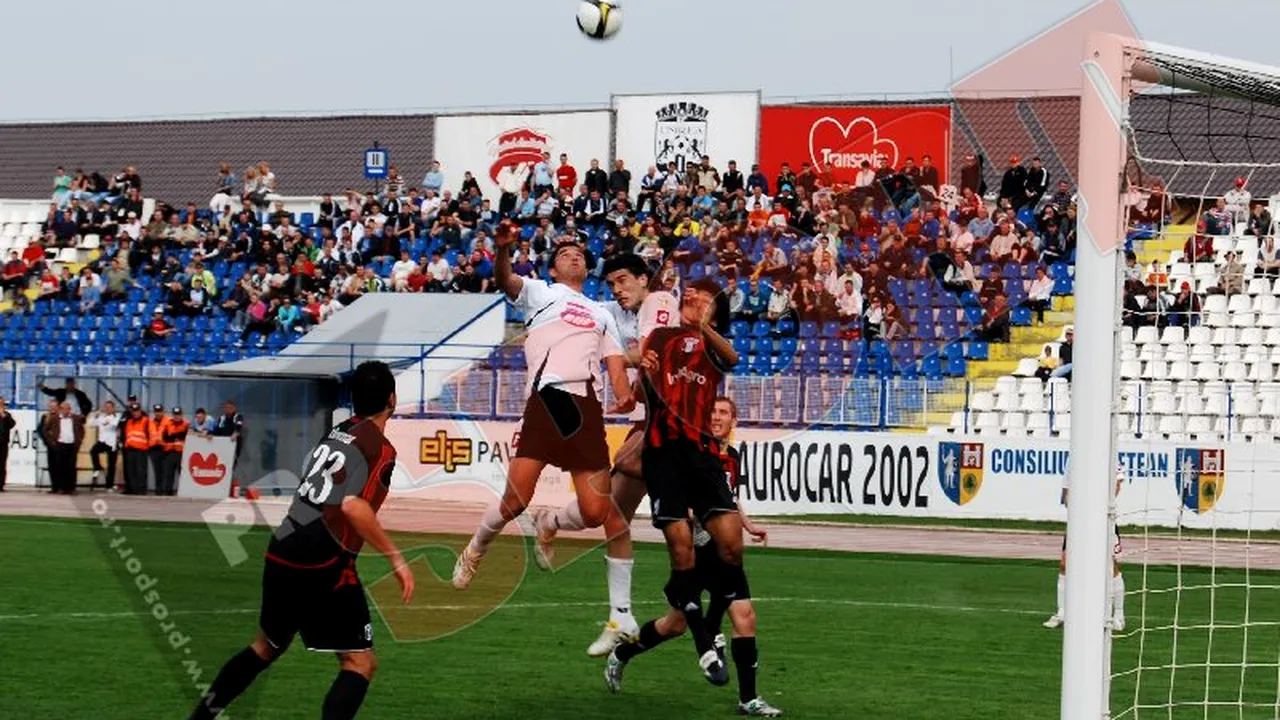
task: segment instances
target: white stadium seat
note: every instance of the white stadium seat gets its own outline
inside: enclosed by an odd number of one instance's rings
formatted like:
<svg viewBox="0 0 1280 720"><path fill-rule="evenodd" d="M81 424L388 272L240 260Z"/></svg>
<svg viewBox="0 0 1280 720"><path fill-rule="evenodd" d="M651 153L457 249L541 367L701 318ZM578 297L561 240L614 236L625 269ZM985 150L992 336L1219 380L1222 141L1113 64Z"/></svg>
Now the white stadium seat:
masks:
<svg viewBox="0 0 1280 720"><path fill-rule="evenodd" d="M1257 435L1265 433L1269 434L1270 432L1267 421L1260 417L1246 417L1241 418L1240 432L1246 435Z"/></svg>
<svg viewBox="0 0 1280 720"><path fill-rule="evenodd" d="M1176 343L1165 346L1164 359L1168 361L1185 360L1189 359L1188 346L1184 343Z"/></svg>
<svg viewBox="0 0 1280 720"><path fill-rule="evenodd" d="M1157 343L1159 339L1158 329L1154 326L1142 326L1136 329L1134 342L1140 345Z"/></svg>
<svg viewBox="0 0 1280 720"><path fill-rule="evenodd" d="M1018 410L1018 395L1014 392L1005 392L997 395L995 409L1002 412L1013 412Z"/></svg>
<svg viewBox="0 0 1280 720"><path fill-rule="evenodd" d="M1215 361L1197 363L1194 379L1201 381L1211 381L1220 379L1221 375L1221 366Z"/></svg>
<svg viewBox="0 0 1280 720"><path fill-rule="evenodd" d="M1262 383L1265 382L1271 382L1275 377L1273 365L1268 358L1251 364L1248 379L1249 381Z"/></svg>
<svg viewBox="0 0 1280 720"><path fill-rule="evenodd" d="M1037 393L1023 395L1020 403L1017 409L1021 412L1038 413L1044 410L1045 406L1045 399L1043 394Z"/></svg>
<svg viewBox="0 0 1280 720"><path fill-rule="evenodd" d="M1142 364L1135 360L1121 360L1119 372L1121 378L1126 379L1135 379L1142 376Z"/></svg>
<svg viewBox="0 0 1280 720"><path fill-rule="evenodd" d="M1247 328L1255 326L1255 314L1250 310L1244 310L1230 314L1230 323L1232 327L1239 328Z"/></svg>
<svg viewBox="0 0 1280 720"><path fill-rule="evenodd" d="M972 427L979 432L998 432L1000 427L1000 414L993 412L984 412L978 414L977 422Z"/></svg>
<svg viewBox="0 0 1280 720"><path fill-rule="evenodd" d="M1241 382L1246 380L1248 375L1248 371L1244 363L1237 360L1224 360L1224 364L1221 367L1221 378L1229 382Z"/></svg>
<svg viewBox="0 0 1280 720"><path fill-rule="evenodd" d="M1026 423L1024 414L1018 412L1011 412L1002 414L1002 429L1008 434L1015 436L1025 436Z"/></svg>
<svg viewBox="0 0 1280 720"><path fill-rule="evenodd" d="M985 391L980 391L973 395L971 401L971 409L975 411L986 412L993 410L995 406L995 398L992 392Z"/></svg>
<svg viewBox="0 0 1280 720"><path fill-rule="evenodd" d="M1017 378L1010 376L1002 376L996 379L994 390L997 395L1004 394L1013 394L1017 392L1018 382Z"/></svg>
<svg viewBox="0 0 1280 720"><path fill-rule="evenodd" d="M1239 344L1233 344L1220 347L1215 358L1221 364L1225 364L1231 362L1237 362L1242 360L1243 356L1243 352Z"/></svg>
<svg viewBox="0 0 1280 720"><path fill-rule="evenodd" d="M1137 355L1137 359L1146 362L1165 359L1163 350L1164 346L1156 343L1150 343L1143 345L1137 347L1141 348Z"/></svg>
<svg viewBox="0 0 1280 720"><path fill-rule="evenodd" d="M1166 393L1154 393L1148 400L1147 412L1160 415L1169 414L1174 414L1178 412L1176 399L1173 395Z"/></svg>
<svg viewBox="0 0 1280 720"><path fill-rule="evenodd" d="M1161 334L1161 342L1166 345L1177 343L1183 343L1186 338L1186 331L1184 327L1177 325L1171 325L1164 328Z"/></svg>
<svg viewBox="0 0 1280 720"><path fill-rule="evenodd" d="M1256 396L1248 395L1233 398L1232 407L1232 416L1242 418L1258 416L1260 409L1260 401Z"/></svg>
<svg viewBox="0 0 1280 720"><path fill-rule="evenodd" d="M1038 378L1022 378L1019 383L1018 391L1020 395L1037 394L1043 394L1045 390L1043 381Z"/></svg>
<svg viewBox="0 0 1280 720"><path fill-rule="evenodd" d="M1256 312L1263 313L1268 313L1276 311L1277 307L1280 303L1273 294L1269 293L1264 295L1260 295L1254 298L1252 305L1252 309Z"/></svg>
<svg viewBox="0 0 1280 720"><path fill-rule="evenodd" d="M1188 331L1187 338L1187 345L1210 344L1212 340L1212 332L1208 327L1201 325L1192 326Z"/></svg>
<svg viewBox="0 0 1280 720"><path fill-rule="evenodd" d="M1169 415L1165 416L1161 416L1156 423L1156 432L1166 435L1181 434L1184 430L1184 423L1181 417L1174 415Z"/></svg>
<svg viewBox="0 0 1280 720"><path fill-rule="evenodd" d="M965 414L964 411L957 411L952 413L950 423L950 427L954 429L963 429L964 425Z"/></svg>
<svg viewBox="0 0 1280 720"><path fill-rule="evenodd" d="M1185 423L1185 433L1196 435L1205 435L1212 432L1212 423L1209 417L1205 416L1190 416Z"/></svg>
<svg viewBox="0 0 1280 720"><path fill-rule="evenodd" d="M1016 377L1029 377L1034 376L1035 371L1039 368L1039 363L1037 359L1033 358L1022 358L1019 362L1017 368L1013 371L1012 375Z"/></svg>
<svg viewBox="0 0 1280 720"><path fill-rule="evenodd" d="M1228 302L1226 310L1230 313L1245 312L1251 311L1252 304L1250 300L1246 295L1241 294L1237 294L1231 296Z"/></svg>
<svg viewBox="0 0 1280 720"><path fill-rule="evenodd" d="M1242 345L1261 345L1263 341L1264 333L1262 329L1256 327L1246 328L1241 330L1237 339L1238 343Z"/></svg>
<svg viewBox="0 0 1280 720"><path fill-rule="evenodd" d="M1170 367L1163 361L1153 361L1146 364L1143 371L1142 377L1149 380L1162 380L1170 377ZM1190 369L1186 367L1181 368L1189 375ZM1179 362L1172 365L1178 366ZM1185 366L1186 362L1180 365Z"/></svg>
<svg viewBox="0 0 1280 720"><path fill-rule="evenodd" d="M1224 311L1219 312L1206 313L1204 317L1204 324L1212 328L1219 328L1227 326L1229 322L1229 315ZM1196 292L1203 292L1199 290Z"/></svg>
<svg viewBox="0 0 1280 720"><path fill-rule="evenodd" d="M1270 295L1272 291L1270 281L1266 278L1255 277L1250 280L1247 287L1247 294L1251 296L1266 295Z"/></svg>
<svg viewBox="0 0 1280 720"><path fill-rule="evenodd" d="M1227 400L1225 395L1219 394L1206 395L1203 410L1206 415L1224 415L1227 411Z"/></svg>
<svg viewBox="0 0 1280 720"><path fill-rule="evenodd" d="M1212 345L1220 346L1222 345L1235 344L1236 332L1234 329L1227 327L1216 327L1213 331L1211 342Z"/></svg>
<svg viewBox="0 0 1280 720"><path fill-rule="evenodd" d="M1186 415L1191 415L1202 414L1204 411L1204 398L1198 394L1188 394L1181 397L1181 406L1177 412Z"/></svg>

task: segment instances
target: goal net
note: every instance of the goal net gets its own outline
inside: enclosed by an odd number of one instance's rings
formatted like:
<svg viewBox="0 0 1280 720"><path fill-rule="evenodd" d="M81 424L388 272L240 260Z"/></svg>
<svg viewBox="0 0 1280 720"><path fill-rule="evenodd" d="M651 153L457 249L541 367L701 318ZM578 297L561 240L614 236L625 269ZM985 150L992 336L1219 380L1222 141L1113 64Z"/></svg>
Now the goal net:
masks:
<svg viewBox="0 0 1280 720"><path fill-rule="evenodd" d="M1067 632L1064 637L1063 718L1280 718L1280 476L1280 380L1275 371L1280 353L1280 256L1269 239L1280 208L1270 195L1280 192L1280 69L1114 36L1095 35L1086 50L1082 101L1076 335L1067 567ZM1126 620L1122 630L1113 624L1113 526L1121 531Z"/></svg>

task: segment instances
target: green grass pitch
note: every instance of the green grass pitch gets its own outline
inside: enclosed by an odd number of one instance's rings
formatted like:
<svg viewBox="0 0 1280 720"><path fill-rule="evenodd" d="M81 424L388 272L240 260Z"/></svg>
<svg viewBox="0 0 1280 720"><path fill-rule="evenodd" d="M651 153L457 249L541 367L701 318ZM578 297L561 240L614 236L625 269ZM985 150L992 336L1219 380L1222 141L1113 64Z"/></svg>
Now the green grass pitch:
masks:
<svg viewBox="0 0 1280 720"><path fill-rule="evenodd" d="M1053 605L1055 569L1050 563L778 550L748 547L747 563L759 620L761 693L793 718L1051 718L1058 717L1061 633L1039 627ZM195 684L210 681L225 658L245 645L254 631L265 529L247 536L248 561L231 568L205 527L127 522L119 532L92 522L0 517L0 546L5 547L5 589L0 594L0 659L6 691L0 694L0 717L184 718L196 700ZM602 566L597 549L549 575L533 568L518 540L506 542L511 563L485 561L480 577L496 587L457 593L442 586L453 558L443 546L459 539L400 534L397 542L416 549L421 605L445 605L387 612L397 636L432 633L436 639L398 642L381 616L373 628L381 665L361 716L372 718L709 718L734 716L735 687L713 688L698 676L690 642L678 639L632 662L620 697L604 691L600 662L584 655L606 610ZM1208 717L1275 717L1271 707L1237 708L1235 702L1275 703L1280 657L1280 597L1275 576L1253 572L1247 610L1243 572L1218 572L1216 591L1195 589L1147 594L1145 632L1116 640L1114 669L1134 668L1140 648L1147 667L1174 663L1173 618L1178 616L1174 702L1213 702ZM336 667L332 658L293 647L229 712L231 718L314 718ZM634 593L641 620L659 613L667 558L658 546L638 546ZM1117 679L1112 697L1117 712L1138 702L1149 706L1169 701L1170 669L1157 668ZM366 556L359 565L366 584L380 601L392 591L380 559ZM137 590L134 571L154 578L166 617ZM1206 717L1202 704L1142 713L1138 717ZM1147 572L1148 588L1172 589L1179 580L1173 568ZM1209 585L1209 572L1183 570L1183 587ZM1142 623L1143 598L1130 596L1130 629ZM1126 572L1130 591L1142 586L1141 568ZM176 650L168 644L171 631L185 639ZM499 605L477 620L475 607Z"/></svg>

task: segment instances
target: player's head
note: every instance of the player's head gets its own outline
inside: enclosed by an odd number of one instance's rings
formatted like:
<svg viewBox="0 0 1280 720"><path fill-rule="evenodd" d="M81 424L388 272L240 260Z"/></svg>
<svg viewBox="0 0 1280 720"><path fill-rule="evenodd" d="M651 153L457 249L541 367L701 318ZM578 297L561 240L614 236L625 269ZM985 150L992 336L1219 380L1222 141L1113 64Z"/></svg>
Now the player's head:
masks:
<svg viewBox="0 0 1280 720"><path fill-rule="evenodd" d="M736 403L730 398L726 396L718 396L713 403L709 428L716 439L724 441L728 439L736 425L737 417L737 410Z"/></svg>
<svg viewBox="0 0 1280 720"><path fill-rule="evenodd" d="M357 367L348 381L348 385L352 400L352 410L357 417L370 418L385 414L389 416L396 406L396 383L393 373L387 364L379 361L366 361Z"/></svg>
<svg viewBox="0 0 1280 720"><path fill-rule="evenodd" d="M570 285L581 285L585 279L587 271L585 253L574 241L563 241L556 245L553 251L550 274L558 282Z"/></svg>
<svg viewBox="0 0 1280 720"><path fill-rule="evenodd" d="M722 334L726 332L729 324L729 301L719 284L710 278L703 278L687 285L682 297L681 310L682 323L688 325L709 324Z"/></svg>
<svg viewBox="0 0 1280 720"><path fill-rule="evenodd" d="M636 311L646 298L652 273L642 257L633 253L626 253L613 256L606 260L603 267L603 274L613 295L621 307L629 311Z"/></svg>

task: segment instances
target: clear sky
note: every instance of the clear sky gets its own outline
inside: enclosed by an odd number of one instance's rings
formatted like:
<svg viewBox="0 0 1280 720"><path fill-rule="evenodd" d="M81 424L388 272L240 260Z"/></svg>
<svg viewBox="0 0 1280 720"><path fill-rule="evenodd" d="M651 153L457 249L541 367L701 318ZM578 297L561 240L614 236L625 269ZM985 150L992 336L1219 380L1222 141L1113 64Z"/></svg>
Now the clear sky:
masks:
<svg viewBox="0 0 1280 720"><path fill-rule="evenodd" d="M625 0L625 29L604 44L581 37L573 21L577 0L433 0L394 3L327 0L217 0L211 3L176 0L54 1L0 0L4 31L0 59L5 75L0 121L203 116L601 105L614 93L762 89L766 99L941 95L956 80L1089 3L1069 0ZM1123 0L1141 37L1279 66L1280 2L1253 0Z"/></svg>

